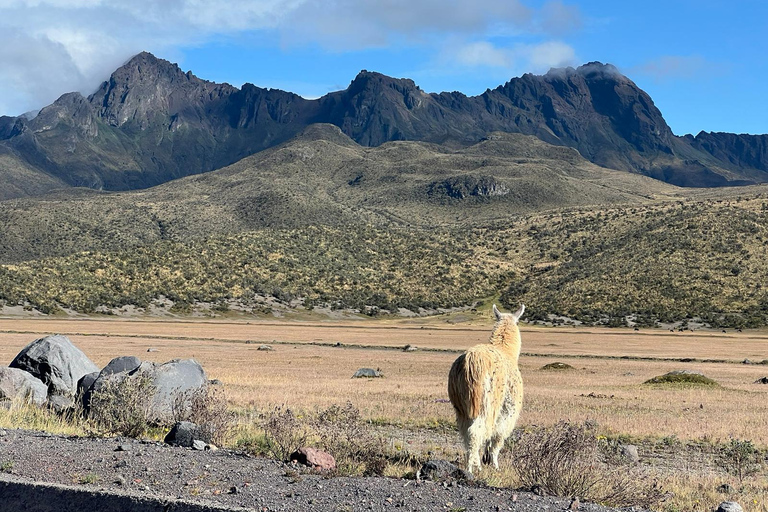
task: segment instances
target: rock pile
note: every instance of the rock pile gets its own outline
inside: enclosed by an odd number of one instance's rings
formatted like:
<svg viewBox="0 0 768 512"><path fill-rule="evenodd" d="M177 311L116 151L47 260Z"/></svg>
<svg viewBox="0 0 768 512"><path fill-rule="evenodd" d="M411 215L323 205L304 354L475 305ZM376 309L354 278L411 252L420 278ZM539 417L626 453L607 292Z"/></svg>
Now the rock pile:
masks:
<svg viewBox="0 0 768 512"><path fill-rule="evenodd" d="M146 379L149 383L151 420L165 423L171 419L174 407L185 406L184 402L194 391L202 389L208 385L208 379L202 367L193 359L171 361L161 364L141 360L134 356L124 356L113 359L101 370L65 336L53 335L36 340L27 345L13 360L8 367L0 367L0 400L20 400L40 406L48 406L58 411L63 411L72 408L78 398L85 414L91 412L93 395L109 385L119 388L133 379Z"/></svg>

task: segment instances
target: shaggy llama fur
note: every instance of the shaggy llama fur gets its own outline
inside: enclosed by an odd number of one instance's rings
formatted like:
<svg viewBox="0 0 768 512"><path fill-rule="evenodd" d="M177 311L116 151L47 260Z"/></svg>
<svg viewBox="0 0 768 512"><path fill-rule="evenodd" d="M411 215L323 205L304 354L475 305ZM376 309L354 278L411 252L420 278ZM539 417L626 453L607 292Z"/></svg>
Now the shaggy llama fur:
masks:
<svg viewBox="0 0 768 512"><path fill-rule="evenodd" d="M525 309L524 305L516 312L503 314L493 305L493 311L497 320L488 343L476 345L455 360L449 373L448 390L450 400L456 412L457 424L467 452L467 469L470 473L481 467L481 451L485 464L491 462L498 470L498 455L506 439L513 431L521 410L523 398L523 385L518 363L521 347L521 341L518 322Z"/></svg>

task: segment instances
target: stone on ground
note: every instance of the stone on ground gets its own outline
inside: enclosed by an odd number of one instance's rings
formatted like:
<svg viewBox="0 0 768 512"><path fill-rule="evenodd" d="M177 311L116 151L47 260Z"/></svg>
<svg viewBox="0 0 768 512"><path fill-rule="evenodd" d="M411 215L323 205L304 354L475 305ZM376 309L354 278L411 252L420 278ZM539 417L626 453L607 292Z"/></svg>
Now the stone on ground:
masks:
<svg viewBox="0 0 768 512"><path fill-rule="evenodd" d="M302 447L290 455L290 460L316 469L325 470L332 470L336 468L336 462L333 456L326 452L310 447Z"/></svg>
<svg viewBox="0 0 768 512"><path fill-rule="evenodd" d="M47 402L48 388L42 381L26 371L16 368L4 367L0 367L0 400L24 400L39 406L43 405Z"/></svg>
<svg viewBox="0 0 768 512"><path fill-rule="evenodd" d="M209 436L195 423L187 421L182 421L176 423L164 439L165 443L177 446L188 447L193 447L195 441L197 440L202 441L204 445L210 441Z"/></svg>
<svg viewBox="0 0 768 512"><path fill-rule="evenodd" d="M48 395L56 395L67 398L73 403L79 380L87 374L100 371L98 367L79 349L65 336L55 335L36 340L26 346L14 359L9 366L27 371L48 386Z"/></svg>
<svg viewBox="0 0 768 512"><path fill-rule="evenodd" d="M379 378L383 376L379 371L371 368L359 368L353 376L353 378Z"/></svg>

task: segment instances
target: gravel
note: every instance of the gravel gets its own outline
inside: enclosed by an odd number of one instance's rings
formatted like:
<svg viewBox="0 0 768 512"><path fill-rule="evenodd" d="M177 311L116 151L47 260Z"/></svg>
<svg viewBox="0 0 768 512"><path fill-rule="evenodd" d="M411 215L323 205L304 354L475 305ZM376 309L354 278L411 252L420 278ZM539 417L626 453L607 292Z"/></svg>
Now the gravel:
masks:
<svg viewBox="0 0 768 512"><path fill-rule="evenodd" d="M261 511L383 511L387 510L504 511L526 512L571 510L571 500L536 495L528 493L469 484L431 482L379 477L338 477L318 474L294 465L256 457L230 450L198 451L157 442L118 438L90 438L58 436L40 432L8 429L0 438L0 470L15 480L63 484L91 490L118 494L129 493L167 500L184 500L219 506L238 507ZM603 512L620 510L581 502L576 509L585 512Z"/></svg>

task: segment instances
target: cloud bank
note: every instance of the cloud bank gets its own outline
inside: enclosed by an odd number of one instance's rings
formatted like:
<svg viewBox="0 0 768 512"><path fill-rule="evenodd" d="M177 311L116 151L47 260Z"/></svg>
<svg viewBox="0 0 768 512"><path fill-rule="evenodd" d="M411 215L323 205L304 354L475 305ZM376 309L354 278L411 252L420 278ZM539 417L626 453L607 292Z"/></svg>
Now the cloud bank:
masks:
<svg viewBox="0 0 768 512"><path fill-rule="evenodd" d="M183 46L202 45L215 38L249 32L265 31L286 46L316 44L335 52L414 45L430 47L435 55L443 54L448 41L452 41L454 64L471 67L510 68L523 65L536 69L570 63L575 54L567 44L550 39L580 28L580 17L577 9L555 0L538 9L529 8L522 0L488 0L482 4L465 0L130 0L0 0L0 31L5 35L0 50L0 114L16 115L51 103L62 93L72 91L91 92L117 67L139 51L148 50L164 56ZM491 43L488 39L497 34L516 35L534 35L544 41L528 45Z"/></svg>

